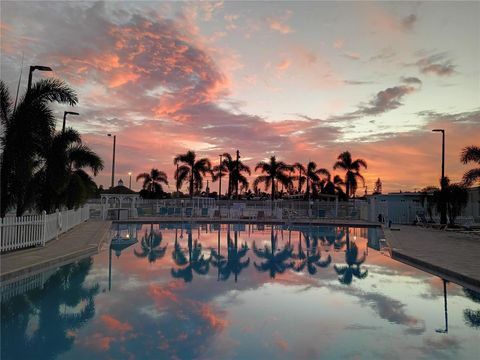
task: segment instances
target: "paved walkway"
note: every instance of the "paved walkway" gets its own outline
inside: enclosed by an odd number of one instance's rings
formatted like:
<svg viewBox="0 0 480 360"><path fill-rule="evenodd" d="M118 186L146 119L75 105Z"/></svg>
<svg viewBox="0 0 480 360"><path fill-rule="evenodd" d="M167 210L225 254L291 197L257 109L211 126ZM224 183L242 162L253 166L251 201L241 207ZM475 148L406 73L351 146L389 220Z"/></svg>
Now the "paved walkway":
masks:
<svg viewBox="0 0 480 360"><path fill-rule="evenodd" d="M471 232L445 231L412 226L407 226L393 225L392 229L398 229L398 231L385 229L385 237L392 249L392 258L403 262L462 285L480 290L480 234Z"/></svg>
<svg viewBox="0 0 480 360"><path fill-rule="evenodd" d="M39 247L7 253L0 256L0 270L1 268L0 280L2 283L14 278L26 276L53 266L60 266L80 258L98 253L100 246L107 238L111 225L111 221L99 221L91 220L77 226L69 231L61 235L58 239L48 242L45 247Z"/></svg>

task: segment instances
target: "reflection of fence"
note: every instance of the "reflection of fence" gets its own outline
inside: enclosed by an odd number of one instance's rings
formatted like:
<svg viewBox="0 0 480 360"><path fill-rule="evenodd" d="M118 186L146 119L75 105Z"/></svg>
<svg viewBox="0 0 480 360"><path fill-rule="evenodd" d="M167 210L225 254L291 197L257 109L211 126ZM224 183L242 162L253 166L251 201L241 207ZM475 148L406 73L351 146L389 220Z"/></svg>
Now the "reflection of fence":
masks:
<svg viewBox="0 0 480 360"><path fill-rule="evenodd" d="M5 251L45 244L46 242L58 237L61 234L69 230L75 226L89 219L89 206L87 205L76 210L58 211L48 215L44 212L40 215L16 217L6 217L0 219L0 251Z"/></svg>
<svg viewBox="0 0 480 360"><path fill-rule="evenodd" d="M8 300L15 296L23 294L37 288L41 288L52 274L56 272L56 268L40 273L32 275L10 283L1 286L1 301L3 302Z"/></svg>

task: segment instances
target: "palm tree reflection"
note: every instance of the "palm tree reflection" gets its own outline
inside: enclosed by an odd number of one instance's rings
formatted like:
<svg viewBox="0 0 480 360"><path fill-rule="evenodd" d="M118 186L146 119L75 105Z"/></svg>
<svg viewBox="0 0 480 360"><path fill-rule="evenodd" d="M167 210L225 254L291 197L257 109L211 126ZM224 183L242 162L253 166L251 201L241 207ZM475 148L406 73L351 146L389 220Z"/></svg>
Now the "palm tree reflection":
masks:
<svg viewBox="0 0 480 360"><path fill-rule="evenodd" d="M254 266L258 271L263 272L269 271L271 278L275 278L276 273L283 274L287 269L291 269L293 266L293 262L288 260L292 257L293 247L288 243L284 245L283 249L277 251L277 235L274 230L272 225L271 232L271 242L270 247L267 245L262 249L257 248L255 242L253 242L253 250L255 254L258 258L265 259L265 261L258 265L255 261Z"/></svg>
<svg viewBox="0 0 480 360"><path fill-rule="evenodd" d="M69 350L73 344L74 340L73 330L79 329L94 317L95 311L94 297L99 293L99 285L83 286L92 265L92 259L88 258L79 262L64 266L47 280L44 285L45 289L35 289L27 294L14 297L1 305L1 329L2 337L1 358L26 359L41 355L44 359L52 359ZM30 336L28 333L29 328L28 324L34 315L38 315L38 327Z"/></svg>
<svg viewBox="0 0 480 360"><path fill-rule="evenodd" d="M313 242L310 241L310 237L308 234L304 234L306 245L306 254L303 249L301 235L299 240L298 247L298 253L291 255L297 261L293 267L294 271L300 272L307 268L308 273L313 276L317 271L317 267L323 268L327 268L330 264L332 260L330 254L325 260L321 260L321 255L320 251L318 247L318 241L315 237Z"/></svg>
<svg viewBox="0 0 480 360"><path fill-rule="evenodd" d="M217 251L214 249L211 250L211 261L213 266L217 267L218 271L218 279L226 282L232 273L235 275L235 283L238 279L238 276L242 270L248 267L250 262L250 257L243 261L242 258L246 256L248 249L247 243L245 241L238 249L238 231L234 231L234 241L232 241L230 233L230 224L228 224L227 241L227 257L220 254L220 243L219 241ZM220 227L218 230L218 236L220 240Z"/></svg>
<svg viewBox="0 0 480 360"><path fill-rule="evenodd" d="M362 279L366 278L368 274L368 269L362 272L360 267L363 262L367 259L364 253L363 256L359 257L357 245L353 241L350 245L349 239L347 239L347 249L345 253L345 260L347 264L346 266L340 266L334 265L335 270L339 276L340 283L348 285L352 283L353 277L358 279Z"/></svg>
<svg viewBox="0 0 480 360"><path fill-rule="evenodd" d="M202 245L196 239L193 243L192 234L192 228L187 228L188 242L188 260L184 251L177 240L175 240L174 250L172 252L172 257L175 263L179 267L176 269L171 268L171 275L175 278L180 278L187 282L191 282L193 279L193 274L194 272L200 275L206 275L209 270L209 265L210 259L205 259L202 253Z"/></svg>
<svg viewBox="0 0 480 360"><path fill-rule="evenodd" d="M143 258L147 258L150 264L159 259L163 258L166 252L168 244L163 247L160 246L163 240L162 233L153 229L153 224L151 224L150 232L145 231L145 235L142 237L140 245L141 245L141 252L134 249L134 253L136 257Z"/></svg>
<svg viewBox="0 0 480 360"><path fill-rule="evenodd" d="M480 309L476 310L466 309L464 311L464 319L466 324L471 327L480 329ZM476 303L480 304L480 293L469 289L463 288L463 290L466 296L471 300Z"/></svg>

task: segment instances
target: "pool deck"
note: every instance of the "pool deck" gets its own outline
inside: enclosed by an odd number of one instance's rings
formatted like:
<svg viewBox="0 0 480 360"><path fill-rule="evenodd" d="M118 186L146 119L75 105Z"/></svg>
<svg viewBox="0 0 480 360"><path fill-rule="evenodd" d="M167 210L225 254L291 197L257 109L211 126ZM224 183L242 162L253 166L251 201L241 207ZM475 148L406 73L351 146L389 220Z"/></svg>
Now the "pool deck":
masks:
<svg viewBox="0 0 480 360"><path fill-rule="evenodd" d="M474 290L480 291L480 234L473 232L448 231L404 225L393 225L391 229L384 229L385 238L391 248L392 258L430 273Z"/></svg>
<svg viewBox="0 0 480 360"><path fill-rule="evenodd" d="M79 225L59 236L59 238L48 242L44 247L38 247L16 251L0 255L0 282L3 284L12 280L32 275L36 273L41 272L53 267L57 267L82 258L98 253L103 242L107 240L107 236L111 227L111 221L106 221L90 220Z"/></svg>

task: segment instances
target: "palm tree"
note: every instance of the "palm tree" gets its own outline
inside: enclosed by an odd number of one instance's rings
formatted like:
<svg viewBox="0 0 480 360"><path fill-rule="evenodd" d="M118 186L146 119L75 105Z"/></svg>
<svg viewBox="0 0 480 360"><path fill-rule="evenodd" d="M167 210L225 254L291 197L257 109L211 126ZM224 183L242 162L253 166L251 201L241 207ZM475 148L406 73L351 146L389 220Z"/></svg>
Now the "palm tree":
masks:
<svg viewBox="0 0 480 360"><path fill-rule="evenodd" d="M303 165L299 163L295 163L293 166L298 169L299 169L300 173L300 179L302 170L305 175L306 183L306 196L309 197L310 193L310 189L311 187L314 193L318 192L318 186L320 186L320 175L330 176L329 171L323 168L317 169L317 164L311 160L307 165L307 168L303 167Z"/></svg>
<svg viewBox="0 0 480 360"><path fill-rule="evenodd" d="M346 185L339 175L335 175L333 179L333 181L330 174L328 174L326 179L323 184L323 186L322 193L330 195L337 195L341 199L346 199L347 197L345 193L341 187Z"/></svg>
<svg viewBox="0 0 480 360"><path fill-rule="evenodd" d="M37 207L40 211L44 209L47 213L53 211L62 205L66 205L69 209L78 206L82 203L90 196L94 194L96 186L93 180L82 168L88 167L96 176L103 167L103 162L97 154L87 146L83 144L79 133L71 128L67 128L64 132L58 132L54 134L46 140L39 152L41 159L39 162L39 169L34 177L34 183L37 183L40 195L38 200Z"/></svg>
<svg viewBox="0 0 480 360"><path fill-rule="evenodd" d="M274 230L272 225L271 232L271 242L270 247L267 245L262 249L257 248L255 242L253 244L253 251L258 258L265 259L265 261L258 265L255 261L254 264L255 268L260 272L264 272L268 271L271 278L275 278L276 274L283 274L287 270L293 267L293 262L288 260L292 257L293 247L288 243L284 246L282 250L277 250L277 235Z"/></svg>
<svg viewBox="0 0 480 360"><path fill-rule="evenodd" d="M432 201L436 206L437 212L441 212L443 206L447 206L446 207L451 226L455 224L455 219L460 215L462 211L468 203L468 192L465 186L462 184L451 183L449 177L444 177L443 181L444 183L443 189L439 189L434 187L428 187L428 189L433 189L433 196Z"/></svg>
<svg viewBox="0 0 480 360"><path fill-rule="evenodd" d="M463 149L461 155L461 161L465 164L472 162L480 164L480 147L476 146L468 146ZM463 182L466 186L470 186L477 181L480 181L480 168L477 167L466 172L463 176Z"/></svg>
<svg viewBox="0 0 480 360"><path fill-rule="evenodd" d="M251 176L251 169L240 160L233 159L229 153L225 153L221 156L223 157L222 164L216 165L213 169L215 174L213 177L213 181L215 181L227 174L229 175L227 194L228 198L231 198L233 192L238 190L238 184L241 184L242 189L247 190L249 185L247 178L241 173L246 173ZM237 198L239 193L236 193Z"/></svg>
<svg viewBox="0 0 480 360"><path fill-rule="evenodd" d="M193 198L194 192L199 192L203 187L203 176L212 173L210 161L206 158L203 158L196 161L196 155L194 151L189 150L186 154L177 155L174 159L174 165L181 164L175 172L175 178L177 182L177 187L180 188L185 181L189 181L189 193L191 198Z"/></svg>
<svg viewBox="0 0 480 360"><path fill-rule="evenodd" d="M137 252L134 248L134 253L136 257L143 258L147 258L150 263L154 263L157 259L161 259L165 255L168 244L163 247L160 246L162 242L163 238L161 232L157 232L153 230L153 224L151 224L150 232L145 231L145 235L142 237L141 244L141 251Z"/></svg>
<svg viewBox="0 0 480 360"><path fill-rule="evenodd" d="M303 164L296 162L293 166L293 168L298 170L299 171L299 175L294 177L296 178L294 179L298 180L298 186L297 190L299 194L302 192L302 187L306 180L306 175L305 177L306 171L306 170ZM303 172L303 176L302 174Z"/></svg>
<svg viewBox="0 0 480 360"><path fill-rule="evenodd" d="M256 178L254 182L254 188L257 189L258 185L263 182L266 190L271 186L271 192L272 208L273 206L273 201L275 198L276 185L276 181L288 188L292 184L292 180L286 172L294 168L281 161L277 161L276 156L271 156L269 162L262 161L257 164L254 171L260 170L267 175L261 175Z"/></svg>
<svg viewBox="0 0 480 360"><path fill-rule="evenodd" d="M345 180L346 189L346 193L347 197L354 196L357 188L357 179L360 179L364 184L364 179L360 172L361 167L367 168L367 164L365 160L361 159L352 160L350 152L346 151L337 156L338 161L334 164L333 169L335 170L339 168L346 171Z"/></svg>
<svg viewBox="0 0 480 360"><path fill-rule="evenodd" d="M0 143L3 151L1 157L1 180L0 195L2 199L0 211L0 216L4 216L6 211L12 206L16 204L17 216L21 216L26 209L31 206L34 200L32 185L34 185L33 176L38 165L38 156L45 142L52 137L55 127L55 120L53 112L49 107L49 103L54 102L75 106L78 101L76 93L63 82L56 79L44 79L35 83L32 88L23 95L17 107L13 110L12 101L10 95L4 82L0 80L0 120L3 130L0 136Z"/></svg>
<svg viewBox="0 0 480 360"><path fill-rule="evenodd" d="M334 265L335 270L339 276L340 283L348 285L351 284L354 276L358 279L362 279L366 278L368 274L368 270L361 272L360 265L364 262L366 258L365 254L361 257L359 257L358 252L358 247L353 241L348 247L347 243L347 249L345 253L345 260L347 264L346 266L340 266Z"/></svg>
<svg viewBox="0 0 480 360"><path fill-rule="evenodd" d="M155 168L152 168L150 173L145 172L137 175L136 181L143 179L143 186L142 184L143 189L153 194L163 193L162 183L168 185L168 181L166 173Z"/></svg>
<svg viewBox="0 0 480 360"><path fill-rule="evenodd" d="M196 240L192 243L192 233L191 229L187 229L188 237L188 260L176 239L174 249L172 253L172 257L175 263L179 268L175 269L171 268L171 275L175 278L180 278L187 282L191 282L193 279L193 274L194 272L201 275L206 275L209 270L210 259L205 259L202 253L202 245Z"/></svg>

